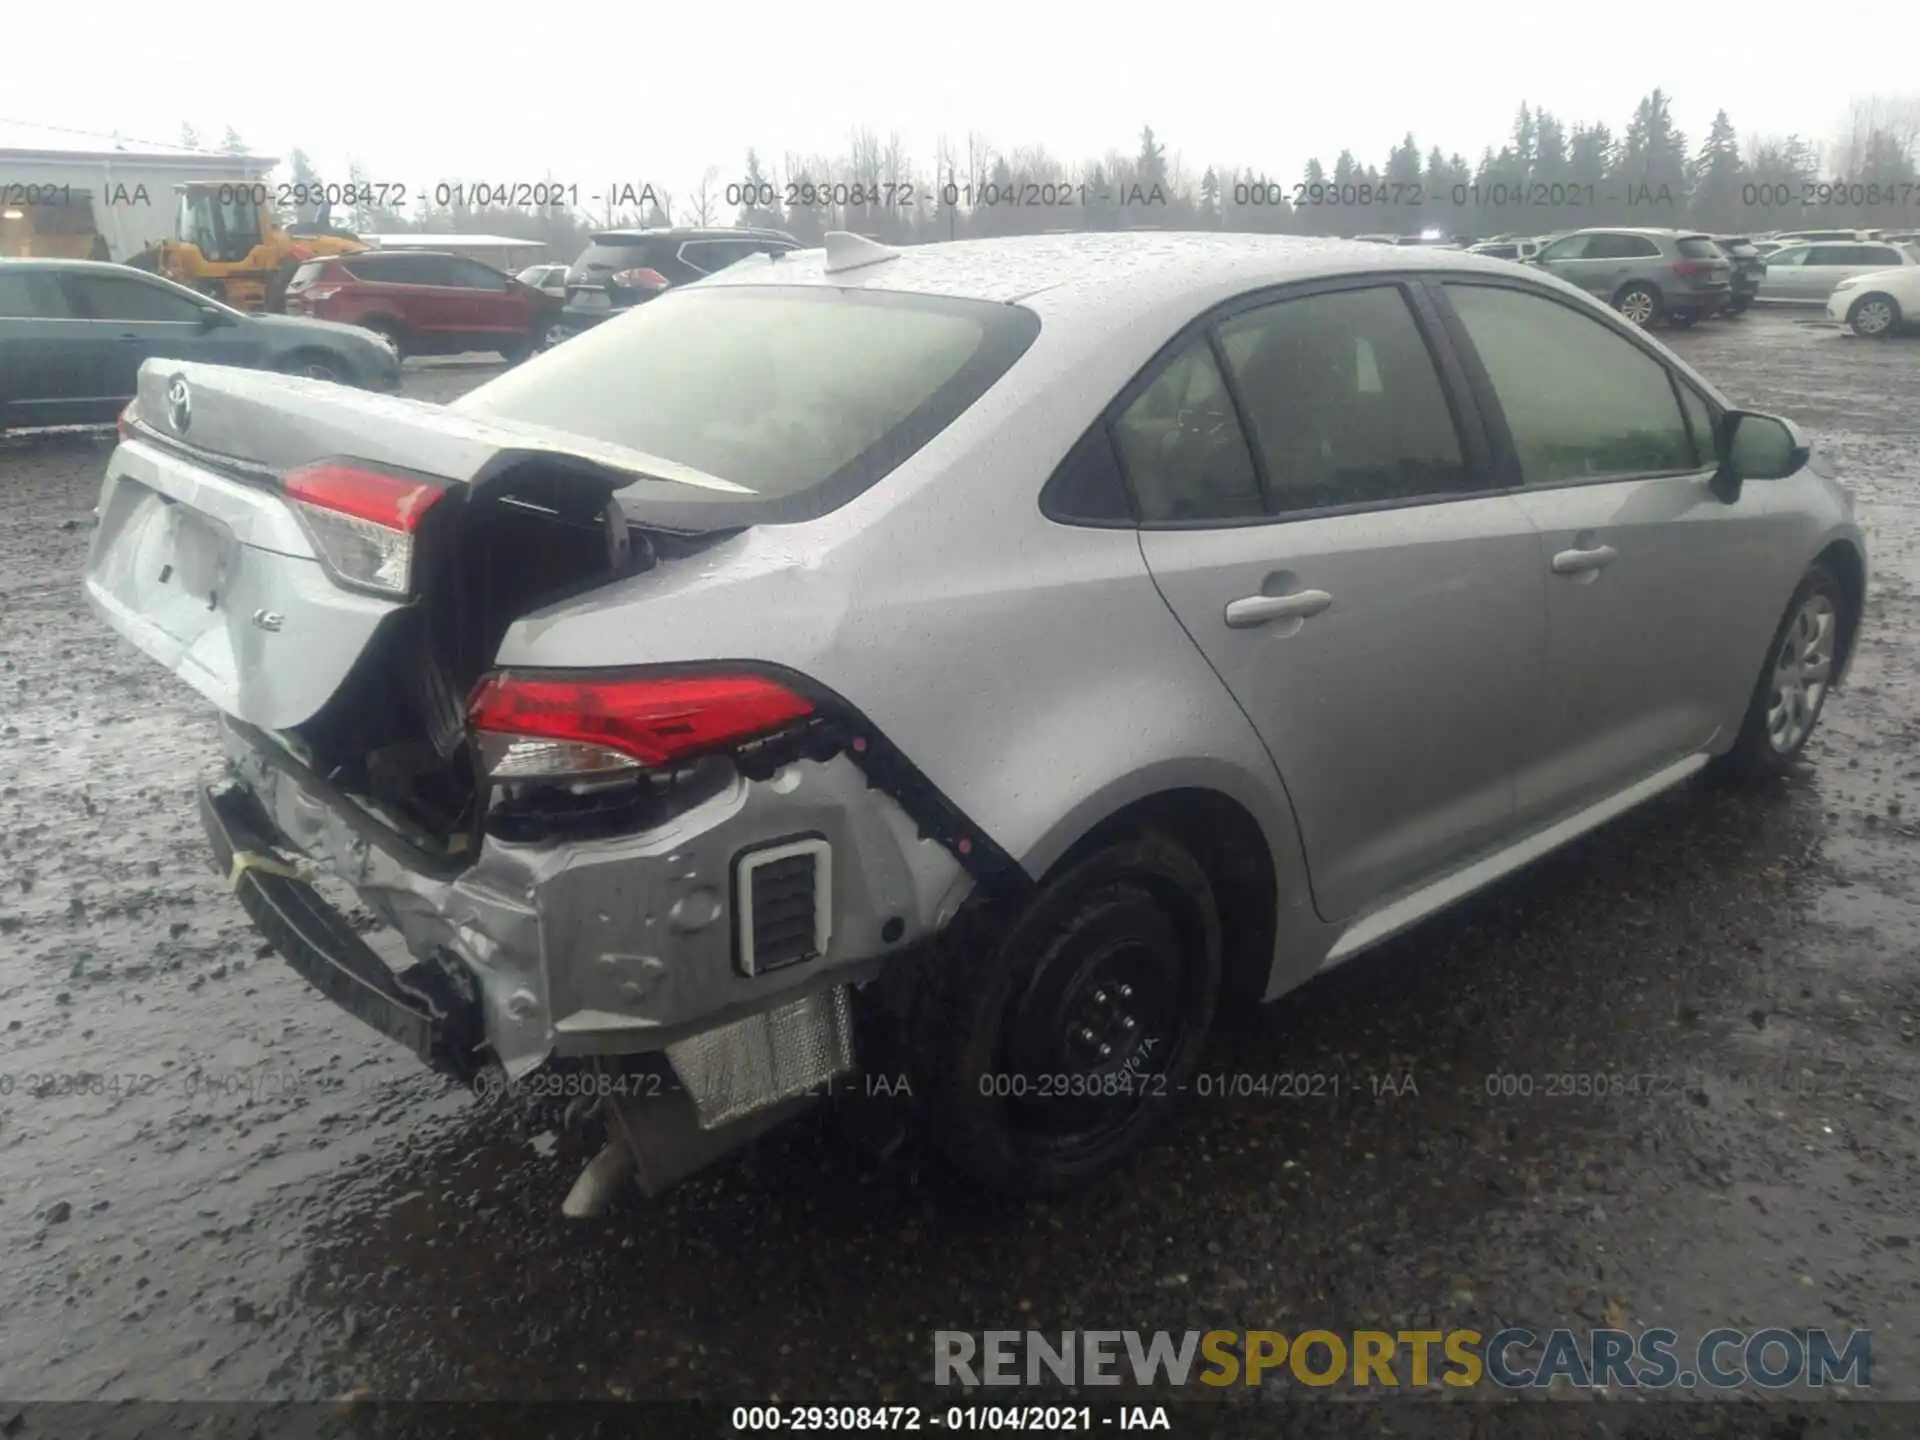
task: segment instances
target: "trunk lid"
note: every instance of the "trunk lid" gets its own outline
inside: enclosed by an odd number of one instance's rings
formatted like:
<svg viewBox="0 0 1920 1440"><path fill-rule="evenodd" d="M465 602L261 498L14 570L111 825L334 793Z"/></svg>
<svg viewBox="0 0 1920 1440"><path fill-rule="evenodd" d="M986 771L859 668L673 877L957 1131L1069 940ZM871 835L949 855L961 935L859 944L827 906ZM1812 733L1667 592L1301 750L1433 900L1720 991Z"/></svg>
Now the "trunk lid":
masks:
<svg viewBox="0 0 1920 1440"><path fill-rule="evenodd" d="M465 691L488 664L508 623L540 602L609 581L741 527L718 514L671 528L647 526L613 495L629 488L714 499L749 493L743 487L613 444L295 377L161 359L145 364L104 479L85 581L91 605L117 632L228 714L262 730L295 733L314 759L350 765L388 744L423 742L445 763L463 741ZM402 595L344 584L319 531L282 489L285 473L334 459L432 485L412 533L411 578Z"/></svg>

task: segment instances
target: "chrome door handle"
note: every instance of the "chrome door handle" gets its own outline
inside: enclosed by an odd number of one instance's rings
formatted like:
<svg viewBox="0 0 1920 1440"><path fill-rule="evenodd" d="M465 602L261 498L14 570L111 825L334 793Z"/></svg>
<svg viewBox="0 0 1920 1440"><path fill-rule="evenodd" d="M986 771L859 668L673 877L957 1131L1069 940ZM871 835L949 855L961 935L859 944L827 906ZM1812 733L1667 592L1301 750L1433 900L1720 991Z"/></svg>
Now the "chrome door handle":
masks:
<svg viewBox="0 0 1920 1440"><path fill-rule="evenodd" d="M1304 619L1320 614L1332 604L1333 598L1328 592L1317 590L1305 590L1278 596L1256 595L1233 600L1225 608L1225 623L1231 628L1253 628L1279 619Z"/></svg>
<svg viewBox="0 0 1920 1440"><path fill-rule="evenodd" d="M1604 545L1589 549L1572 549L1559 552L1552 557L1551 568L1555 574L1570 575L1586 573L1603 569L1617 558L1618 551L1613 547Z"/></svg>

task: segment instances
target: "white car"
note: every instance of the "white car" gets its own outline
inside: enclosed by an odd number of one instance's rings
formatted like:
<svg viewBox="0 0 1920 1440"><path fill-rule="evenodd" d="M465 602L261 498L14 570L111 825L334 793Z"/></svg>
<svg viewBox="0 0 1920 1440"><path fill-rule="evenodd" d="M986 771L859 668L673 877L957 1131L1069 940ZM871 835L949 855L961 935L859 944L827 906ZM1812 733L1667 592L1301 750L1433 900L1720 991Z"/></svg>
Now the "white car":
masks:
<svg viewBox="0 0 1920 1440"><path fill-rule="evenodd" d="M1850 241L1809 243L1796 242L1766 256L1766 268L1755 297L1758 302L1789 304L1825 304L1841 282L1896 267L1920 266L1920 250L1881 242Z"/></svg>
<svg viewBox="0 0 1920 1440"><path fill-rule="evenodd" d="M516 277L520 282L541 290L545 293L563 299L565 295L565 277L569 267L563 263L541 263L529 266L520 271Z"/></svg>
<svg viewBox="0 0 1920 1440"><path fill-rule="evenodd" d="M1842 278L1827 299L1826 314L1829 320L1850 326L1858 336L1884 339L1920 317L1920 264L1910 264Z"/></svg>

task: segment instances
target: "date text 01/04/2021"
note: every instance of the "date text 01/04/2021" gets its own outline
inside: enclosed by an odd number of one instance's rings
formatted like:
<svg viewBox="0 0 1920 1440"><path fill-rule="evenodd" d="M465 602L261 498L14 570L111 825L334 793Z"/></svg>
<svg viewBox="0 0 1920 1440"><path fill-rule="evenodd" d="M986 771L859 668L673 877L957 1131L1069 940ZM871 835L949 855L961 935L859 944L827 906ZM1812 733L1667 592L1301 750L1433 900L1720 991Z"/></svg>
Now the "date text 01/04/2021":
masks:
<svg viewBox="0 0 1920 1440"><path fill-rule="evenodd" d="M1079 1406L1035 1405L961 1405L929 1410L914 1405L769 1405L735 1406L730 1415L733 1432L772 1431L937 1430L990 1432L1084 1433L1107 1429L1130 1431L1169 1431L1173 1428L1166 1407L1154 1405Z"/></svg>

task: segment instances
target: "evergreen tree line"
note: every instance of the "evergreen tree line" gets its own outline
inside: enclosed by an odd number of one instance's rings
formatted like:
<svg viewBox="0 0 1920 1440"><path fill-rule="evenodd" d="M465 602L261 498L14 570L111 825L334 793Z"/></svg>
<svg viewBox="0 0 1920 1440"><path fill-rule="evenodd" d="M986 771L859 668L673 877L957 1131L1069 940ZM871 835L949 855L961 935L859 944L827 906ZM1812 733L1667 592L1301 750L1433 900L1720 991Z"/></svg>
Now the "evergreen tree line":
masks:
<svg viewBox="0 0 1920 1440"><path fill-rule="evenodd" d="M1822 147L1798 135L1740 137L1723 109L1696 146L1671 120L1671 97L1657 88L1641 100L1618 135L1605 124L1567 124L1548 110L1523 102L1504 144L1485 147L1476 161L1420 145L1412 131L1378 164L1363 164L1345 149L1328 165L1315 157L1294 179L1230 165L1185 165L1148 126L1133 151L1070 164L1037 146L1000 150L976 134L959 145L942 140L928 166L911 159L898 138L860 129L841 156L787 154L779 163L751 149L734 175L711 166L693 191L674 194L638 180L612 195L531 209L451 203L419 212L359 205L336 217L365 232L420 230L504 234L547 243L557 258L572 258L595 229L671 223L772 226L814 242L828 229L848 229L900 244L1003 234L1131 229L1196 229L1339 236L1433 232L1463 238L1542 233L1597 224L1697 227L1716 234L1816 227L1920 228L1920 96L1856 100L1842 133ZM295 182L317 179L301 151L290 157ZM357 187L368 177L357 163L346 178Z"/></svg>

